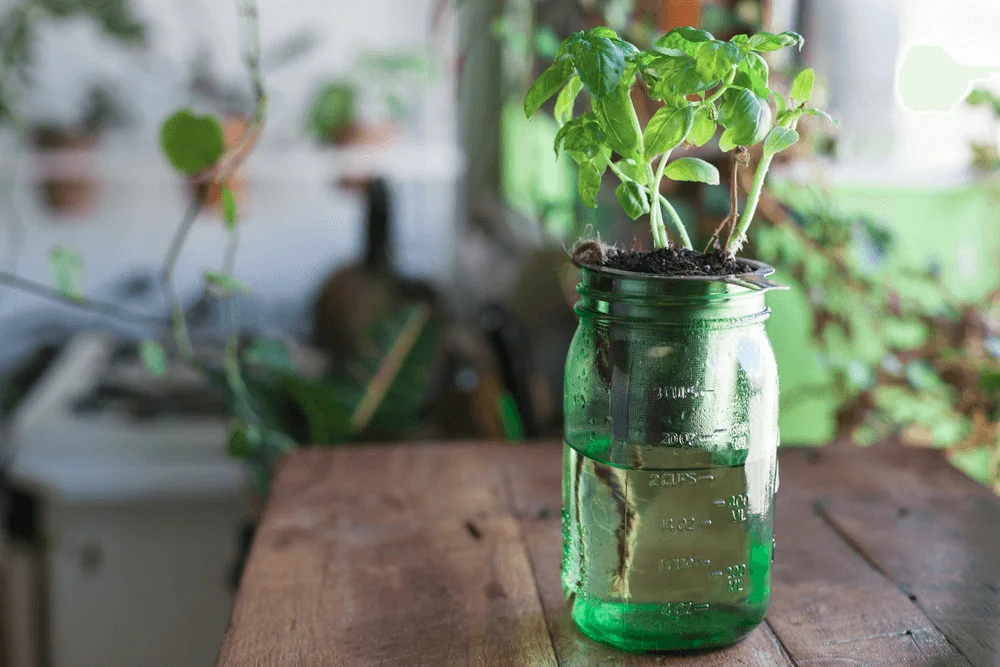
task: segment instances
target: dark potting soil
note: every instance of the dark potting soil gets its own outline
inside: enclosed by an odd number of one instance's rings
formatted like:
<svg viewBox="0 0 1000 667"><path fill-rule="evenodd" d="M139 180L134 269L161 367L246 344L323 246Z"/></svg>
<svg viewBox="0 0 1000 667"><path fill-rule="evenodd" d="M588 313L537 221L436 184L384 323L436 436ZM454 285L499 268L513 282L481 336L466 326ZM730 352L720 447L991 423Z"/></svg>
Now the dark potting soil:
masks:
<svg viewBox="0 0 1000 667"><path fill-rule="evenodd" d="M754 267L730 254L718 252L704 253L684 248L670 247L646 251L626 250L606 245L596 241L579 242L572 252L572 261L576 266L584 265L599 266L624 271L655 274L667 276L720 276L754 272Z"/></svg>

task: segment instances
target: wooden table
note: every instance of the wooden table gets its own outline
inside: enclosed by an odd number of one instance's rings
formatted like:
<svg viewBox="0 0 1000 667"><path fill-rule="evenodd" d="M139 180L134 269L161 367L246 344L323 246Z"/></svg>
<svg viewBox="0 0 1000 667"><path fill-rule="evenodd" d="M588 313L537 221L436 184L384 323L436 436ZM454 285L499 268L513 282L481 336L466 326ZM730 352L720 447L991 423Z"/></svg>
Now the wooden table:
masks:
<svg viewBox="0 0 1000 667"><path fill-rule="evenodd" d="M218 665L368 665L649 665L663 663L682 665L1000 665L1000 500L950 467L937 452L889 447L782 450L772 605L766 623L740 644L718 652L669 658L627 655L591 642L576 631L566 612L559 585L561 449L559 445L412 445L303 450L289 457L281 469L253 547Z"/></svg>

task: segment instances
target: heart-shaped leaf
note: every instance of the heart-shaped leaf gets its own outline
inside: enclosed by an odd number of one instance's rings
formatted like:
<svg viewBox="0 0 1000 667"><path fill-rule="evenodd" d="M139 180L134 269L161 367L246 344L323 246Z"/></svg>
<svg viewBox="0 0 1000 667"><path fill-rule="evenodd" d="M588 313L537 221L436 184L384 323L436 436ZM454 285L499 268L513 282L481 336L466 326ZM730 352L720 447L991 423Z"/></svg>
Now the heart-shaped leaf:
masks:
<svg viewBox="0 0 1000 667"><path fill-rule="evenodd" d="M168 118L163 124L161 130L161 147L173 167L184 175L193 176L213 165L223 153L223 131L221 123L215 115L197 115L189 109L181 109Z"/></svg>

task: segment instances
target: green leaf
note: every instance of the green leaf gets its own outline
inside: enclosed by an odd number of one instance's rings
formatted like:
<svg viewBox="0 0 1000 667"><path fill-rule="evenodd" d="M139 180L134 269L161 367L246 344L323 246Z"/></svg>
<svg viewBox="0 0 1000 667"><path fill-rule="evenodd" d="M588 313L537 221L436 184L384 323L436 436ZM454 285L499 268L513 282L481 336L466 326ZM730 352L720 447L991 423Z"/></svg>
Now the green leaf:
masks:
<svg viewBox="0 0 1000 667"><path fill-rule="evenodd" d="M751 146L764 139L771 126L771 110L765 101L750 90L739 87L732 87L723 94L718 113L718 121L726 130L727 140L737 145Z"/></svg>
<svg viewBox="0 0 1000 667"><path fill-rule="evenodd" d="M227 228L231 230L236 227L238 220L238 209L235 197L231 189L227 187L222 187L221 192L221 202L223 215Z"/></svg>
<svg viewBox="0 0 1000 667"><path fill-rule="evenodd" d="M218 291L223 297L229 297L238 292L249 294L250 290L245 284L233 277L227 274L207 270L204 274L204 278L207 283Z"/></svg>
<svg viewBox="0 0 1000 667"><path fill-rule="evenodd" d="M223 132L221 123L215 115L198 116L189 109L181 109L168 118L161 127L161 147L173 167L182 174L193 176L212 166L223 153Z"/></svg>
<svg viewBox="0 0 1000 667"><path fill-rule="evenodd" d="M140 343L138 350L140 359L148 372L152 375L161 377L167 375L168 365L166 354L163 348L158 342L151 340L145 340Z"/></svg>
<svg viewBox="0 0 1000 667"><path fill-rule="evenodd" d="M745 34L736 34L729 41L737 46L744 55L747 55L751 50L749 42L749 36Z"/></svg>
<svg viewBox="0 0 1000 667"><path fill-rule="evenodd" d="M654 46L662 48L679 50L692 56L696 55L698 48L702 43L714 40L714 36L709 32L688 27L679 27L670 31L656 41Z"/></svg>
<svg viewBox="0 0 1000 667"><path fill-rule="evenodd" d="M776 126L770 131L765 140L763 150L765 155L774 155L792 146L798 141L799 137L798 133L792 129L780 126Z"/></svg>
<svg viewBox="0 0 1000 667"><path fill-rule="evenodd" d="M725 153L730 151L738 145L733 139L733 135L731 131L727 129L721 134L719 141L719 147L721 151Z"/></svg>
<svg viewBox="0 0 1000 667"><path fill-rule="evenodd" d="M664 175L675 181L699 182L717 186L720 182L720 174L716 167L701 159L690 157L681 157L667 165L664 171Z"/></svg>
<svg viewBox="0 0 1000 667"><path fill-rule="evenodd" d="M635 118L634 107L628 89L624 88L619 88L612 94L602 97L592 98L592 106L597 119L604 133L607 142L610 147L624 157L631 157L637 153L640 143L640 137Z"/></svg>
<svg viewBox="0 0 1000 667"><path fill-rule="evenodd" d="M721 80L729 74L733 67L743 59L743 55L736 44L713 40L701 44L696 54L696 65L697 71L702 80L714 83Z"/></svg>
<svg viewBox="0 0 1000 667"><path fill-rule="evenodd" d="M823 118L830 122L830 123L836 127L839 126L839 121L833 117L827 112L823 110L816 108L809 108L805 110L807 114Z"/></svg>
<svg viewBox="0 0 1000 667"><path fill-rule="evenodd" d="M571 58L564 56L555 61L545 70L537 78L526 93L524 103L524 109L526 116L530 118L537 110L543 104L565 84L574 73L573 62Z"/></svg>
<svg viewBox="0 0 1000 667"><path fill-rule="evenodd" d="M787 31L776 35L768 32L760 32L750 37L748 43L751 49L762 52L774 51L785 47L796 46L801 50L804 40L801 35L790 31Z"/></svg>
<svg viewBox="0 0 1000 667"><path fill-rule="evenodd" d="M769 67L766 61L758 53L750 52L744 60L739 63L738 70L734 83L747 88L763 99L767 99L770 92L768 88Z"/></svg>
<svg viewBox="0 0 1000 667"><path fill-rule="evenodd" d="M657 54L648 62L643 75L651 94L654 98L666 101L673 106L680 106L684 101L683 97L688 94L700 92L712 88L719 79L705 79L698 69L698 61L690 56L680 53Z"/></svg>
<svg viewBox="0 0 1000 667"><path fill-rule="evenodd" d="M566 52L572 57L572 61L583 84L590 94L598 98L610 95L618 89L627 65L627 59L637 52L634 46L615 37L609 36L614 33L608 29L596 29L585 32L577 33L565 41Z"/></svg>
<svg viewBox="0 0 1000 667"><path fill-rule="evenodd" d="M607 161L599 159L581 163L578 168L578 190L582 203L591 208L597 208L596 198L600 190L603 175Z"/></svg>
<svg viewBox="0 0 1000 667"><path fill-rule="evenodd" d="M776 113L777 117L779 120L781 116L787 108L787 102L784 96L780 92L771 90L771 95L775 99Z"/></svg>
<svg viewBox="0 0 1000 667"><path fill-rule="evenodd" d="M687 137L687 141L696 146L700 147L707 143L714 137L716 130L716 123L712 115L712 110L707 105L697 107L694 115L692 127Z"/></svg>
<svg viewBox="0 0 1000 667"><path fill-rule="evenodd" d="M582 82L578 76L573 75L560 92L555 103L554 116L560 127L564 125L572 118L575 101L583 87Z"/></svg>
<svg viewBox="0 0 1000 667"><path fill-rule="evenodd" d="M634 181L623 181L616 189L615 193L618 200L623 209L630 219L634 220L645 214L649 213L650 207L645 190Z"/></svg>
<svg viewBox="0 0 1000 667"><path fill-rule="evenodd" d="M694 118L694 110L692 105L687 105L678 109L666 106L661 107L650 119L643 134L643 140L645 148L645 157L649 159L656 155L664 153L679 145L685 139L692 127Z"/></svg>
<svg viewBox="0 0 1000 667"><path fill-rule="evenodd" d="M632 180L644 185L648 183L648 176L646 164L639 164L631 159L624 159L615 163L616 168Z"/></svg>
<svg viewBox="0 0 1000 667"><path fill-rule="evenodd" d="M790 92L790 98L796 105L808 102L811 97L813 90L815 78L815 73L813 69L809 68L803 70L797 75L793 81Z"/></svg>
<svg viewBox="0 0 1000 667"><path fill-rule="evenodd" d="M355 90L351 84L342 82L331 82L321 87L311 105L307 122L307 126L310 132L319 143L332 143L339 133L353 123L356 115Z"/></svg>
<svg viewBox="0 0 1000 667"><path fill-rule="evenodd" d="M73 250L65 246L56 246L50 251L48 259L49 267L53 277L56 289L61 295L75 299L83 299L82 280L82 261L79 255Z"/></svg>
<svg viewBox="0 0 1000 667"><path fill-rule="evenodd" d="M588 112L570 120L558 131L555 138L554 147L557 157L561 150L566 150L574 154L582 154L585 160L589 160L597 156L601 151L605 141L605 135L593 112ZM575 160L578 155L574 155Z"/></svg>

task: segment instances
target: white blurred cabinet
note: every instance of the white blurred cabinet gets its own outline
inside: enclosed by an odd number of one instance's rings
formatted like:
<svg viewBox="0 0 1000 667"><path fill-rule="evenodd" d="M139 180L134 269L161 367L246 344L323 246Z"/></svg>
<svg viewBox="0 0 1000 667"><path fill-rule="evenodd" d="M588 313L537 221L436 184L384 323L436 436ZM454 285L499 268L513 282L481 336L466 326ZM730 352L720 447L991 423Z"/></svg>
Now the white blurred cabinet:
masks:
<svg viewBox="0 0 1000 667"><path fill-rule="evenodd" d="M248 512L248 489L242 465L225 458L225 425L222 420L164 419L136 426L110 416L79 416L70 409L77 398L91 387L107 363L112 346L101 337L82 336L73 340L27 401L16 418L8 480L34 498L39 533L34 545L15 545L18 566L5 569L9 576L2 589L15 592L2 602L10 630L11 653L24 661L10 667L175 667L213 664L230 613L232 588L231 575Z"/></svg>

